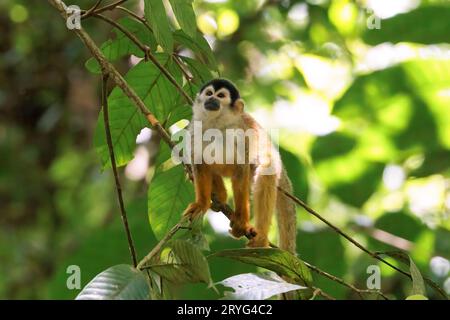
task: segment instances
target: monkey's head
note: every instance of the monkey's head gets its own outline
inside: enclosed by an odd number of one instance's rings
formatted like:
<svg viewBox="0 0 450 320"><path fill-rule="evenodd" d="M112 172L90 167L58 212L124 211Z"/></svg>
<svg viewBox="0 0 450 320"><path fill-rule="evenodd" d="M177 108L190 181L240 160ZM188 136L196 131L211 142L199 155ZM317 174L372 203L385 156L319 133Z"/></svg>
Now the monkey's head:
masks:
<svg viewBox="0 0 450 320"><path fill-rule="evenodd" d="M202 120L214 119L220 117L241 113L243 110L243 102L240 98L239 92L235 85L226 79L214 79L203 85L198 94L194 103L194 115L197 119Z"/></svg>

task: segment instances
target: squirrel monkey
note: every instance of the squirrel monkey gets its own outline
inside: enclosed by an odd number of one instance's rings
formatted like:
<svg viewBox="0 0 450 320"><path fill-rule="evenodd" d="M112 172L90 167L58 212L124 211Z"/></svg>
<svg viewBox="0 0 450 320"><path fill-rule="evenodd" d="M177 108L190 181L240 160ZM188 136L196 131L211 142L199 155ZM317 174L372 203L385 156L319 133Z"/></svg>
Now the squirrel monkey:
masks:
<svg viewBox="0 0 450 320"><path fill-rule="evenodd" d="M199 141L203 146L208 129L219 130L226 141L216 138L214 142L222 144L226 153L226 160L215 162L205 158L204 154L194 155L197 146L193 143L191 147L191 157L195 189L195 201L188 206L184 213L191 218L204 214L211 205L212 193L220 203L227 203L227 194L222 177L231 178L234 201L234 214L230 219L231 235L237 238L245 235L250 238L248 247L269 247L268 234L272 219L272 215L276 208L279 233L279 247L295 254L296 236L296 214L294 205L287 197L278 190L278 185L288 192L292 191L291 183L282 164L279 153L272 144L266 132L248 113L244 112L244 104L236 87L226 79L215 79L205 84L197 95L193 107L193 117L189 127L190 134L195 138L190 141ZM255 228L250 223L250 199L252 193L255 221ZM244 144L238 145L239 136L244 138ZM195 129L196 124L201 124L201 131ZM230 130L238 133L230 138ZM195 135L202 135L201 140L196 140Z"/></svg>

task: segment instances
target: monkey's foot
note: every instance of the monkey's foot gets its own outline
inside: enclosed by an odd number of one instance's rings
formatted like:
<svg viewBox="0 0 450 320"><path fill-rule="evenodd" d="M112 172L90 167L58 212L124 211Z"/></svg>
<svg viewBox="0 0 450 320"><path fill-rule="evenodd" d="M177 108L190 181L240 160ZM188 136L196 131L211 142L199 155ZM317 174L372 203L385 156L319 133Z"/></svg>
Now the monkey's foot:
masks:
<svg viewBox="0 0 450 320"><path fill-rule="evenodd" d="M232 236L236 238L241 238L239 237L245 236L249 238L250 239L254 238L257 234L257 230L248 223L240 224L234 223L230 223L231 228L229 231Z"/></svg>
<svg viewBox="0 0 450 320"><path fill-rule="evenodd" d="M250 239L248 243L247 242L247 247L257 248L260 247L269 247L270 245L268 238L264 236L258 235L257 234L254 238Z"/></svg>
<svg viewBox="0 0 450 320"><path fill-rule="evenodd" d="M187 208L185 210L183 214L183 215L188 217L191 221L196 219L197 218L198 218L206 212L205 206L202 205L194 202L194 203L189 204Z"/></svg>

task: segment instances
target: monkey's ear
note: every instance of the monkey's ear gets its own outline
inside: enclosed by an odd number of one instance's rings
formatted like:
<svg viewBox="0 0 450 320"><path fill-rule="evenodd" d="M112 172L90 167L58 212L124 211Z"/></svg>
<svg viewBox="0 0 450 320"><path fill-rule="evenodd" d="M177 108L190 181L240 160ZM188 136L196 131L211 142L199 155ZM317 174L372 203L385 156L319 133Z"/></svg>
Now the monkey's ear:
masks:
<svg viewBox="0 0 450 320"><path fill-rule="evenodd" d="M234 106L235 110L240 111L238 112L243 112L244 108L244 102L243 100L239 98L240 99L238 99L234 102Z"/></svg>

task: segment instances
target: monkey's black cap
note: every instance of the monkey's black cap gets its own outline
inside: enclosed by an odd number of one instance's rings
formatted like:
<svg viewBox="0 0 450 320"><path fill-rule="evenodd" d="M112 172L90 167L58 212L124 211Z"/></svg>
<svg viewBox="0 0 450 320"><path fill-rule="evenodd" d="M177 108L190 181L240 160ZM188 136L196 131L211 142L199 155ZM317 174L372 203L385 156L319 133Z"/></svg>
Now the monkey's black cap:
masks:
<svg viewBox="0 0 450 320"><path fill-rule="evenodd" d="M231 99L231 104L234 104L236 100L240 98L240 95L238 90L234 84L230 81L226 79L220 78L216 79L214 79L204 84L200 90L202 93L204 89L210 85L212 85L215 91L216 91L222 88L226 88L230 93Z"/></svg>

